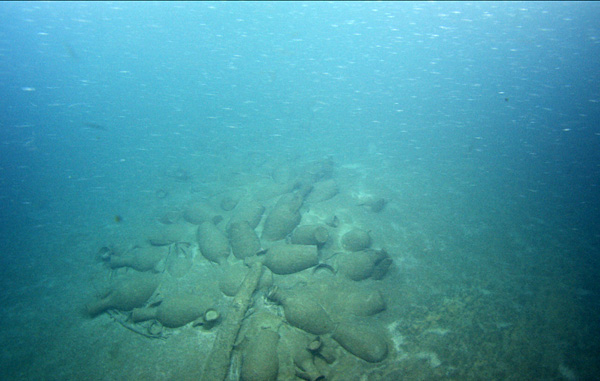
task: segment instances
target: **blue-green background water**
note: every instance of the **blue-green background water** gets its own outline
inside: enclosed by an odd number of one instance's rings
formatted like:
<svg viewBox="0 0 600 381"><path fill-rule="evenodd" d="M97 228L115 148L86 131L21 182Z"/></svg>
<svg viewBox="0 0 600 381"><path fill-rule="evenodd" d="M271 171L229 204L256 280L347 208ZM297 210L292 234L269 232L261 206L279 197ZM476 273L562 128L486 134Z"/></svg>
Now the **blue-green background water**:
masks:
<svg viewBox="0 0 600 381"><path fill-rule="evenodd" d="M458 258L474 260L464 271L481 273L483 278L498 275L484 263L500 261L523 276L503 280L519 290L542 275L547 282L568 288L557 299L578 305L577 315L558 321L573 323L568 335L585 331L584 337L565 345L572 359L556 358L566 369L587 378L597 377L599 292L600 202L600 5L596 3L539 2L407 3L317 2L295 3L159 3L39 3L7 2L0 4L0 252L3 305L14 313L4 313L2 342L12 342L10 328L21 321L35 321L43 316L27 315L53 299L31 285L43 278L67 286L71 277L84 280L86 269L76 263L90 253L74 249L103 227L118 228L114 215L131 224L147 219L141 199L163 186L164 174L182 167L196 178L214 181L233 171L250 172L264 160L310 161L330 155L338 166L360 163L377 179L400 191L395 197L400 213L388 218L410 228L413 220L433 242L446 235L457 255L444 258L450 263L461 263ZM15 343L4 344L2 364L8 375L32 376L15 370L29 362ZM407 250L420 250L414 242L397 242ZM43 368L74 366L60 363ZM537 356L527 366L535 369Z"/></svg>

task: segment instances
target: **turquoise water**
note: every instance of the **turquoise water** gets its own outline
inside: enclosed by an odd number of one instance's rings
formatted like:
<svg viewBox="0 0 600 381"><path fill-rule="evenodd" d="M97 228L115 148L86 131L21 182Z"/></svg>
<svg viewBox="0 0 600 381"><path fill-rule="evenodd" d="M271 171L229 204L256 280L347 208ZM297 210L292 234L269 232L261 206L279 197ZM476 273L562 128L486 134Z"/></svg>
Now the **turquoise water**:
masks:
<svg viewBox="0 0 600 381"><path fill-rule="evenodd" d="M470 3L319 3L160 3L43 3L7 2L0 4L0 239L1 247L0 374L4 379L134 379L142 374L149 379L172 379L196 374L185 355L201 363L207 351L193 354L200 334L210 348L211 336L190 332L155 343L125 336L128 332L104 315L90 321L80 311L108 274L95 255L104 245L133 245L161 226L156 221L168 211L181 211L190 201L203 200L218 208L221 195L234 189L257 195L280 168L298 174L309 164L329 157L340 192L326 207L304 205L303 219L336 213L371 231L374 247L387 249L395 263L381 285L389 293L388 308L379 318L393 339L395 351L382 368L360 370L374 379L598 379L600 204L598 187L600 179L600 7L596 2ZM371 213L358 203L375 196L388 200L382 213ZM329 368L328 378L342 377L350 365ZM264 197L267 213L277 199Z"/></svg>

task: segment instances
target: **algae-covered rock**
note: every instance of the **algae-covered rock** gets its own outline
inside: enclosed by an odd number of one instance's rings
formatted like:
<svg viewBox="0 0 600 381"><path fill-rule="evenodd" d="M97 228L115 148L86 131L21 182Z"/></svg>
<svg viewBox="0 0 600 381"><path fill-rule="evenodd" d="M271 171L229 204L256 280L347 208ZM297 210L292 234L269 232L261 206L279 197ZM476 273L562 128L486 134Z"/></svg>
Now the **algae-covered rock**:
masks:
<svg viewBox="0 0 600 381"><path fill-rule="evenodd" d="M157 274L133 272L128 274L126 278L122 278L113 285L106 294L98 300L87 305L86 310L89 315L94 317L109 309L115 309L125 311L129 311L134 308L143 306L152 295L158 286L160 279Z"/></svg>
<svg viewBox="0 0 600 381"><path fill-rule="evenodd" d="M197 234L197 238L201 254L210 261L215 262L220 264L225 262L230 252L229 242L225 234L218 229L211 221L205 221L198 227Z"/></svg>
<svg viewBox="0 0 600 381"><path fill-rule="evenodd" d="M342 245L345 250L352 251L359 251L370 247L371 243L371 238L368 231L360 229L352 229L343 235L341 241Z"/></svg>

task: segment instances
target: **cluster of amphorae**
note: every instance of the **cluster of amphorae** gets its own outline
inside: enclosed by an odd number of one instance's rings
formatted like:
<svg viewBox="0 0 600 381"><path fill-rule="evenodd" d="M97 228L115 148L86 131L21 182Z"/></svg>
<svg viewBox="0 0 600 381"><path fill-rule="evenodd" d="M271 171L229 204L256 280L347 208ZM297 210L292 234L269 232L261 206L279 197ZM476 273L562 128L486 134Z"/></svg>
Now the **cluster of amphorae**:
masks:
<svg viewBox="0 0 600 381"><path fill-rule="evenodd" d="M273 380L295 375L308 380L324 379L329 365L333 364L343 350L369 363L377 363L386 359L391 349L388 338L373 316L385 310L386 304L377 281L383 278L393 262L384 250L371 248L372 240L367 230L341 223L334 214L319 221L313 215L308 224L303 222L303 213L312 205L332 199L338 192L338 186L332 177L333 167L331 160L323 160L312 164L299 175L285 181L274 182L267 188L259 190L264 202L278 197L274 205L266 209L260 197L224 196L216 207L202 201L189 204L180 214L187 223L197 225L196 243L203 258L218 265L220 291L229 298L238 292L251 262L260 261L265 267L255 299L255 312L245 321L241 331L244 338L239 346L241 361L241 378L245 380ZM131 312L133 322L155 319L167 327L177 327L200 320L205 324L218 318L215 298L204 295L183 294L174 296L150 307L144 306L158 285L157 266L166 257L170 274L185 274L191 261L190 250L174 240L153 239L148 247L117 255L107 248L101 256L111 268L126 266L137 270L136 276L114 286L106 296L88 306L88 312L94 316L110 308ZM372 211L380 212L380 201Z"/></svg>

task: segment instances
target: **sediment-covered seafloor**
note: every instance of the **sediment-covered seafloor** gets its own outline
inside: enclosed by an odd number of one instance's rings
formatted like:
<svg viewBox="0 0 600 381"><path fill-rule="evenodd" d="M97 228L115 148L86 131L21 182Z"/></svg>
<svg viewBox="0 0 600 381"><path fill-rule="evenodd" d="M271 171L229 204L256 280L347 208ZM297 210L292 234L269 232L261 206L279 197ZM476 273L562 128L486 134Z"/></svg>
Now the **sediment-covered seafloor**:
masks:
<svg viewBox="0 0 600 381"><path fill-rule="evenodd" d="M583 356L574 357L570 349L584 345L586 332L594 332L583 320L588 291L577 286L577 272L559 253L561 242L550 238L545 227L515 214L489 216L475 209L454 219L461 204L474 206L470 199L451 204L440 203L447 179L409 171L397 176L384 176L388 168L370 163L348 163L327 157L313 160L262 160L260 165L207 178L192 175L185 182L164 177L140 204L139 217L111 224L98 231L82 230L65 241L63 234L43 238L49 250L71 253L72 262L58 266L47 253L47 269L54 269L52 277L39 279L40 295L53 295L45 320L20 316L31 324L12 332L31 344L30 330L37 328L36 351L44 349L45 357L26 357L30 347L13 349L13 367L3 371L14 379L42 378L53 371L57 378L93 378L99 374L108 379L280 379L380 380L399 379L516 379L573 375ZM546 247L545 259L532 261L521 253ZM426 195L416 189L439 190L440 194ZM488 208L497 207L491 199Z"/></svg>
<svg viewBox="0 0 600 381"><path fill-rule="evenodd" d="M417 233L408 231L410 225L397 219L394 193L384 188L365 192L344 175L353 169L337 165L330 157L298 165L273 163L261 169L269 171L252 179L247 173L219 186L213 185L210 194L191 193L186 200L167 206L167 220L161 215L132 242L108 242L100 248L96 268L108 280L106 292L91 297L86 307L90 318L105 312L101 318L125 335L149 342L145 352L158 345L170 345L173 355L181 353L171 374L186 378L259 380L320 379L345 380L352 379L455 378L472 377L502 378L514 376L514 365L528 360L511 357L518 351L531 350L530 335L545 329L523 314L523 306L508 294L510 286L489 277L480 277L466 261L461 275L460 254L451 266L439 237L414 238ZM131 349L122 355L135 362L142 355ZM173 342L185 338L187 344L179 348ZM523 362L521 372L530 373L530 365Z"/></svg>

